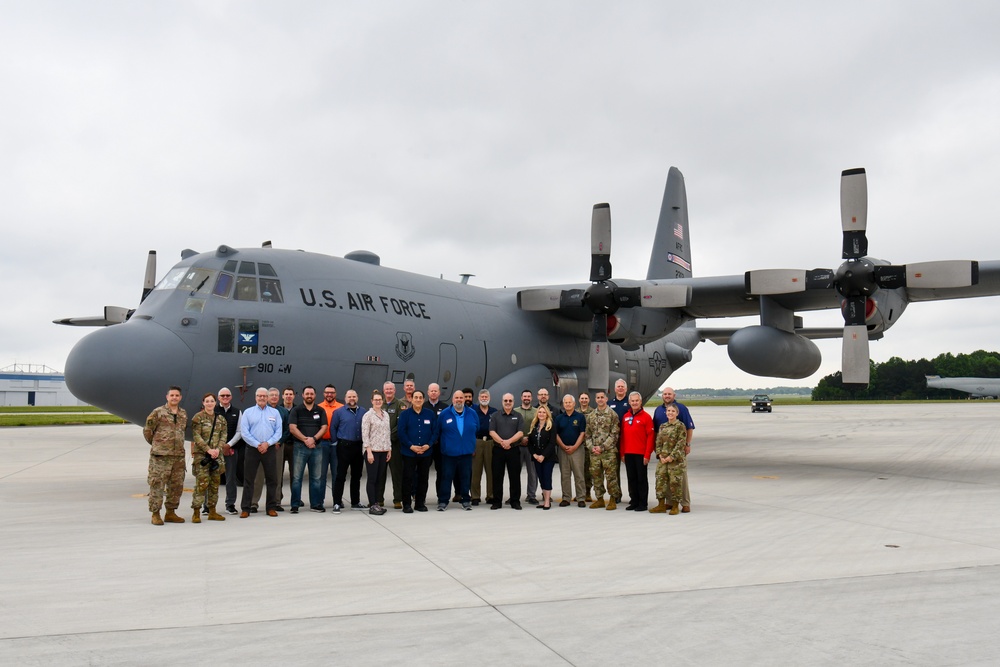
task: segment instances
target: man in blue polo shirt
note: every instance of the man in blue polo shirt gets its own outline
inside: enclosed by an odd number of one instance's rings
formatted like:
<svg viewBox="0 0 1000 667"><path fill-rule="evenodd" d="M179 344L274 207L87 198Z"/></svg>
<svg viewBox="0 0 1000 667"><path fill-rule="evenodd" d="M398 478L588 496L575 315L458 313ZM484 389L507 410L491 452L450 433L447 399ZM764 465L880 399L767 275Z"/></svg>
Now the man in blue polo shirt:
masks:
<svg viewBox="0 0 1000 667"><path fill-rule="evenodd" d="M554 418L554 426L556 433L557 454L561 473L562 491L563 495L560 507L570 506L570 498L575 497L571 487L571 473L575 483L575 494L579 507L586 507L585 499L586 495L583 469L585 458L582 446L585 438L586 419L583 414L575 410L575 399L571 394L563 397L563 411Z"/></svg>
<svg viewBox="0 0 1000 667"><path fill-rule="evenodd" d="M476 432L479 426L479 419L473 408L466 406L464 392L457 391L453 394L452 406L442 411L438 417L439 441L442 454L442 474L438 482L438 511L444 512L448 505L452 484L455 483L458 496L465 510L472 510L469 487L472 470L472 459L476 446Z"/></svg>
<svg viewBox="0 0 1000 667"><path fill-rule="evenodd" d="M268 516L277 517L277 490L276 445L282 437L282 421L280 413L268 404L268 390L262 387L257 389L255 393L256 406L245 410L240 421L241 438L246 444L243 494L241 500L241 518L249 518L254 490L254 484L258 466L263 466L266 484L266 504Z"/></svg>

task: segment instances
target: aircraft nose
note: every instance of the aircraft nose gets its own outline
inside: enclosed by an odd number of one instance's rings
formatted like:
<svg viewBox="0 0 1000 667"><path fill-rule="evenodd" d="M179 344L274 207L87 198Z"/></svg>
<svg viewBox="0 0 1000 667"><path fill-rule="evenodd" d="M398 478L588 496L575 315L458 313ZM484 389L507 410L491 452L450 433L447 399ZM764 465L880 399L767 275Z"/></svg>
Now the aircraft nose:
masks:
<svg viewBox="0 0 1000 667"><path fill-rule="evenodd" d="M66 361L65 377L68 388L78 399L111 412L137 424L142 424L152 409L163 404L169 386L178 385L186 392L192 376L193 354L190 348L174 333L148 320L132 320L126 323L107 327L88 334L73 347Z"/></svg>

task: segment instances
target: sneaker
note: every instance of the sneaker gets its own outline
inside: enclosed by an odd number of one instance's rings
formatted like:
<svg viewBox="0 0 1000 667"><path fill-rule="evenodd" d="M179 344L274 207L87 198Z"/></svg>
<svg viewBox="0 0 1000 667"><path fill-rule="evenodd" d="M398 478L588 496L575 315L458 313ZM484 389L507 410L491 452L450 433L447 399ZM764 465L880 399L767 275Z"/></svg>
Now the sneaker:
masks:
<svg viewBox="0 0 1000 667"><path fill-rule="evenodd" d="M321 506L313 506L309 509L313 512L321 513L326 512L326 511L325 507Z"/></svg>
<svg viewBox="0 0 1000 667"><path fill-rule="evenodd" d="M403 513L407 514L411 514L413 513L413 509L411 506L407 505L408 506L403 506L402 509Z"/></svg>
<svg viewBox="0 0 1000 667"><path fill-rule="evenodd" d="M342 509L340 505L339 504L335 504L332 509L331 512L334 514L340 514Z"/></svg>
<svg viewBox="0 0 1000 667"><path fill-rule="evenodd" d="M252 506L249 511L251 513L258 513L258 508Z"/></svg>
<svg viewBox="0 0 1000 667"><path fill-rule="evenodd" d="M206 507L205 506L202 510L202 514L206 515L210 513L210 510Z"/></svg>
<svg viewBox="0 0 1000 667"><path fill-rule="evenodd" d="M372 515L380 516L385 514L387 510L376 503L372 505L369 509L369 514Z"/></svg>
<svg viewBox="0 0 1000 667"><path fill-rule="evenodd" d="M471 503L463 503L462 505L465 510L467 511L471 511L472 509Z"/></svg>
<svg viewBox="0 0 1000 667"><path fill-rule="evenodd" d="M297 514L299 513L299 509L297 506L291 508L290 511L291 514Z"/></svg>
<svg viewBox="0 0 1000 667"><path fill-rule="evenodd" d="M437 510L438 512L442 512L446 511L446 504L441 503L437 505Z"/></svg>
<svg viewBox="0 0 1000 667"><path fill-rule="evenodd" d="M238 513L235 507L235 505L227 505L226 507L226 511L228 514L235 515Z"/></svg>
<svg viewBox="0 0 1000 667"><path fill-rule="evenodd" d="M277 512L283 512L285 511L284 507L283 507L279 505L274 508Z"/></svg>
<svg viewBox="0 0 1000 667"><path fill-rule="evenodd" d="M369 509L367 505L363 503L352 503L351 508L353 510L362 510Z"/></svg>
<svg viewBox="0 0 1000 667"><path fill-rule="evenodd" d="M539 501L538 502L537 498L532 497L528 497L526 500L527 503L533 505L538 505Z"/></svg>

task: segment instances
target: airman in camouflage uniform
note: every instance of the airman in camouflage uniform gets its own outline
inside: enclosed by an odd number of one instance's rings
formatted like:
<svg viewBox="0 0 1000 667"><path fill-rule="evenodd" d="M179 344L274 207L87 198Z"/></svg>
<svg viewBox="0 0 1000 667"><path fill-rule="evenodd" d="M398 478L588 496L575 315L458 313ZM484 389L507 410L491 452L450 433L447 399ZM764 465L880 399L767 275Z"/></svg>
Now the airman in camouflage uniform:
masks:
<svg viewBox="0 0 1000 667"><path fill-rule="evenodd" d="M222 449L226 442L227 424L225 417L215 413L216 399L214 394L208 392L203 398L203 409L192 420L192 439L191 443L192 461L192 474L197 478L192 501L194 511L192 523L201 523L200 510L204 503L209 509L208 520L222 521L226 519L216 511L221 474L225 472L225 459L222 455Z"/></svg>
<svg viewBox="0 0 1000 667"><path fill-rule="evenodd" d="M655 487L658 505L648 511L652 513L665 513L667 509L666 498L670 498L670 515L679 514L683 491L683 482L686 469L686 457L685 452L687 432L684 424L677 419L679 411L675 405L668 405L665 410L669 421L661 425L656 437L654 450L658 460L655 476Z"/></svg>
<svg viewBox="0 0 1000 667"><path fill-rule="evenodd" d="M620 422L617 413L607 406L607 393L599 390L594 396L598 406L586 416L585 447L590 454L590 472L593 482L595 500L589 508L604 508L614 511L617 507L615 499L622 496L618 477L618 442L620 430ZM606 505L604 500L605 486L605 478L610 497Z"/></svg>
<svg viewBox="0 0 1000 667"><path fill-rule="evenodd" d="M185 473L184 431L187 424L186 412L180 407L181 391L179 387L173 386L168 389L166 404L155 409L147 418L143 433L145 439L151 446L148 470L149 504L153 525L163 525L164 521L174 523L184 523L183 519L176 514L182 492ZM164 503L164 491L166 491L166 515L161 519L160 510Z"/></svg>

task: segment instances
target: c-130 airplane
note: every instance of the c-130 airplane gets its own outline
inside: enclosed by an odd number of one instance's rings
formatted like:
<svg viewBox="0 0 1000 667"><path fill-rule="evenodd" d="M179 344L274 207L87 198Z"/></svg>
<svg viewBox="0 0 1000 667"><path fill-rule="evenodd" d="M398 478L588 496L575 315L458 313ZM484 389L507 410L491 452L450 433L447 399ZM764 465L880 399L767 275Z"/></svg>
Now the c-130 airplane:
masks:
<svg viewBox="0 0 1000 667"><path fill-rule="evenodd" d="M867 182L863 168L842 173L841 199L844 261L837 270L756 270L733 276L692 277L686 186L680 170L670 168L645 280L612 279L610 207L605 203L593 206L591 284L518 288L485 288L381 267L378 255L363 250L339 257L269 247L236 249L224 245L211 252L183 251L181 260L154 287L155 251L150 253L142 299L136 310L106 306L104 316L55 320L60 324L105 327L82 338L71 351L64 368L67 384L75 397L139 424L173 384L186 389L184 405L191 415L200 408L200 394L224 386L237 388L243 405L251 403L255 388L334 384L343 391L353 387L363 399L387 380L398 383L411 376L422 386L437 381L445 401L457 388L488 388L494 396L547 387L556 398L588 389L607 389L619 378L648 399L675 370L692 360L692 351L703 339L726 345L734 365L749 373L765 377L804 378L816 372L822 359L813 338L843 337L843 379L846 384L868 383L868 340L879 338L896 322L909 302L1000 295L1000 263L962 260L896 265L866 255ZM843 329L805 329L797 312L841 307L846 322ZM761 324L734 329L699 329L695 319L759 315Z"/></svg>

